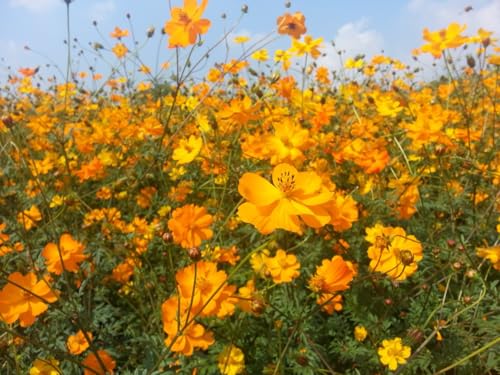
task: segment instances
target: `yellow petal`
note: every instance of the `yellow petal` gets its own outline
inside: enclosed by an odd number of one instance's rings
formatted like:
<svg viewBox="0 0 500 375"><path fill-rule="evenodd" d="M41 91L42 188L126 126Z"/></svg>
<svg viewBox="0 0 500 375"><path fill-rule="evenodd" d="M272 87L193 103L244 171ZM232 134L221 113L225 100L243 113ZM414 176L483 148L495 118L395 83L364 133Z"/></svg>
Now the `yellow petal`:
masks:
<svg viewBox="0 0 500 375"><path fill-rule="evenodd" d="M267 180L260 176L254 173L245 173L239 180L238 190L241 195L250 202L258 206L266 206L273 203L281 198L282 196L281 192Z"/></svg>

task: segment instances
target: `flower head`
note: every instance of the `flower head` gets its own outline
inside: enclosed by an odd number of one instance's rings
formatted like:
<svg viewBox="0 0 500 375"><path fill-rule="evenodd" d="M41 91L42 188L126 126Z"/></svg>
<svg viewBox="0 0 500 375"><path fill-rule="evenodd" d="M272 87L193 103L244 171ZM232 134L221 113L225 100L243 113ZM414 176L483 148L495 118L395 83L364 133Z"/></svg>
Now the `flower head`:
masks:
<svg viewBox="0 0 500 375"><path fill-rule="evenodd" d="M29 210L25 210L21 212L17 215L17 221L23 225L25 229L25 230L29 230L33 227L36 226L36 222L41 221L42 217L40 212L36 205L32 205Z"/></svg>
<svg viewBox="0 0 500 375"><path fill-rule="evenodd" d="M172 231L174 242L181 245L183 248L187 249L201 245L202 240L210 239L212 237L213 233L209 226L213 223L213 218L204 207L200 207L192 204L188 204L173 211L172 217L168 222L168 228Z"/></svg>
<svg viewBox="0 0 500 375"><path fill-rule="evenodd" d="M365 239L372 244L368 250L368 256L371 260L370 265L370 270L384 273L394 280L398 281L402 281L417 271L417 264L422 258L422 244L412 235L407 235L403 228L397 227L385 227L377 223L374 227L368 228L366 230L367 235Z"/></svg>
<svg viewBox="0 0 500 375"><path fill-rule="evenodd" d="M48 271L58 275L62 274L63 269L70 272L77 272L79 269L79 264L87 258L88 256L83 253L85 246L76 240L69 234L65 233L60 237L59 244L51 243L47 244L42 252L42 256L47 260L45 261ZM61 259L65 265L61 264Z"/></svg>
<svg viewBox="0 0 500 375"><path fill-rule="evenodd" d="M301 12L296 12L294 15L287 13L277 18L278 34L286 34L290 36L295 39L299 39L301 35L305 34L307 30L305 26L305 17Z"/></svg>
<svg viewBox="0 0 500 375"><path fill-rule="evenodd" d="M360 325L358 326L356 326L354 330L354 336L357 341L361 342L365 340L368 334L368 333L365 327Z"/></svg>
<svg viewBox="0 0 500 375"><path fill-rule="evenodd" d="M287 254L283 249L278 249L274 257L265 257L263 261L265 265L267 271L271 276L273 280L276 284L290 282L299 276L300 263L298 261L296 256L292 254Z"/></svg>
<svg viewBox="0 0 500 375"><path fill-rule="evenodd" d="M197 137L193 135L191 135L188 140L184 139L180 140L179 145L174 150L172 158L179 164L187 164L193 161L198 155L201 149L203 143L201 137Z"/></svg>
<svg viewBox="0 0 500 375"><path fill-rule="evenodd" d="M84 368L84 375L102 375L113 374L113 371L116 366L116 364L112 357L104 350L98 350L97 353L99 360L93 352L89 353L82 363L84 365L92 369L94 371ZM104 365L105 369L102 368L102 364Z"/></svg>
<svg viewBox="0 0 500 375"><path fill-rule="evenodd" d="M233 345L229 345L224 348L218 357L218 367L222 375L236 375L242 373L245 367L244 362L244 354L240 349Z"/></svg>
<svg viewBox="0 0 500 375"><path fill-rule="evenodd" d="M191 356L196 348L205 349L215 342L212 332L206 330L202 325L195 322L188 317L188 306L179 301L178 297L171 297L162 304L162 314L163 328L168 337L165 341L165 345L170 346L172 351L177 353L181 353L186 356Z"/></svg>
<svg viewBox="0 0 500 375"><path fill-rule="evenodd" d="M185 47L196 43L198 35L206 33L211 26L211 22L207 19L201 19L202 15L207 5L207 0L203 0L198 8L197 0L184 0L184 5L182 8L176 7L171 8L171 19L167 21L164 27L164 32L170 36L168 48Z"/></svg>
<svg viewBox="0 0 500 375"><path fill-rule="evenodd" d="M246 173L240 178L238 191L248 202L242 204L238 210L239 217L243 222L252 223L262 234L267 234L279 228L298 233L302 233L300 218L306 225L317 228L326 224L330 221L330 217L323 205L332 198L332 193L327 191L322 185L321 179L315 172L299 172L291 165L285 163L275 166L272 175L273 185L262 177L254 173Z"/></svg>
<svg viewBox="0 0 500 375"><path fill-rule="evenodd" d="M378 353L380 360L383 365L388 366L391 371L396 370L399 364L406 364L406 359L410 357L411 353L411 348L403 345L401 338L397 337L391 340L383 340L382 346L378 348Z"/></svg>
<svg viewBox="0 0 500 375"><path fill-rule="evenodd" d="M33 366L30 369L29 375L58 375L62 374L62 373L58 366L60 362L53 358L49 359L37 359L33 362Z"/></svg>
<svg viewBox="0 0 500 375"><path fill-rule="evenodd" d="M326 259L323 260L321 266L317 267L316 272L310 280L309 285L312 290L316 292L327 293L333 294L333 293L345 290L349 288L349 284L352 280L355 274L354 267L350 262L345 261L342 257L337 255L330 260Z"/></svg>
<svg viewBox="0 0 500 375"><path fill-rule="evenodd" d="M496 270L500 270L500 246L495 246L491 247L485 248L478 247L476 250L476 255L482 258L489 260L493 265L493 266Z"/></svg>
<svg viewBox="0 0 500 375"><path fill-rule="evenodd" d="M8 276L8 282L0 292L0 319L9 324L13 323L19 319L21 327L26 327L33 324L37 316L45 312L48 308L47 303L51 303L56 301L58 297L50 288L46 280L38 280L34 273L30 273L23 275L17 271Z"/></svg>
<svg viewBox="0 0 500 375"><path fill-rule="evenodd" d="M87 332L86 335L80 330L74 335L69 336L66 343L69 353L74 355L78 355L82 353L89 347L90 343L87 339L92 340L93 336L91 332Z"/></svg>

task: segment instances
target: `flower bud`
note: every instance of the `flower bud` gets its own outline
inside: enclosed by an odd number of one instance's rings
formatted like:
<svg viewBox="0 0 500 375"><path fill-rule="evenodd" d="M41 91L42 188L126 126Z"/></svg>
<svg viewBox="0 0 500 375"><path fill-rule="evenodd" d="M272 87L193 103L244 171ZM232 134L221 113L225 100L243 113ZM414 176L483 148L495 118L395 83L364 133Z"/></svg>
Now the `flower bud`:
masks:
<svg viewBox="0 0 500 375"><path fill-rule="evenodd" d="M194 261L198 261L201 257L201 252L199 248L197 247L190 247L192 248L188 249L188 256Z"/></svg>
<svg viewBox="0 0 500 375"><path fill-rule="evenodd" d="M248 6L247 4L243 4L241 8L241 10L243 13L247 13L248 11Z"/></svg>

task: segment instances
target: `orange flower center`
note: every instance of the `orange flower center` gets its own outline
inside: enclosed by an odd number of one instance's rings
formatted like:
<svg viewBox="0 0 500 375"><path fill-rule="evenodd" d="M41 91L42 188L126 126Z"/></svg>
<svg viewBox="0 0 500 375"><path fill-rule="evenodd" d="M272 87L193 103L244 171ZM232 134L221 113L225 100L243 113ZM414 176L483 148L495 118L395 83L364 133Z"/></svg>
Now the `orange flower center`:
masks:
<svg viewBox="0 0 500 375"><path fill-rule="evenodd" d="M187 25L188 24L192 21L191 20L187 14L188 13L184 13L186 12L181 11L179 17L179 21Z"/></svg>
<svg viewBox="0 0 500 375"><path fill-rule="evenodd" d="M208 281L205 277L199 276L196 281L196 287L201 291L199 292L203 295L206 295L211 291L212 287L212 285L209 280Z"/></svg>
<svg viewBox="0 0 500 375"><path fill-rule="evenodd" d="M283 171L277 179L278 183L278 188L284 193L288 193L294 190L295 188L295 175L293 174L289 171Z"/></svg>
<svg viewBox="0 0 500 375"><path fill-rule="evenodd" d="M402 263L406 266L411 265L409 264L413 263L414 259L413 253L409 250L401 250L400 252L400 256Z"/></svg>

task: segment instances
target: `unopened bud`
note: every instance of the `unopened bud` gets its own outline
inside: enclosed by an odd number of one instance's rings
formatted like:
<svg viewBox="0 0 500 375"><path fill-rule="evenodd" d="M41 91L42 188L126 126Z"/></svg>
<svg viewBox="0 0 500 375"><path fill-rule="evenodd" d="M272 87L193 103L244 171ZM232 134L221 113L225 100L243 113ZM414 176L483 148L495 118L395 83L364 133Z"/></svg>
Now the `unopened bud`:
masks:
<svg viewBox="0 0 500 375"><path fill-rule="evenodd" d="M465 275L469 278L473 278L477 275L477 271L473 269L471 269L467 271Z"/></svg>
<svg viewBox="0 0 500 375"><path fill-rule="evenodd" d="M188 249L188 256L194 261L196 261L200 259L201 257L201 252L199 248L197 247L190 247L192 248Z"/></svg>
<svg viewBox="0 0 500 375"><path fill-rule="evenodd" d="M467 64L470 68L474 68L476 64L474 57L471 55L467 55L466 59L467 63Z"/></svg>
<svg viewBox="0 0 500 375"><path fill-rule="evenodd" d="M241 8L241 11L246 14L247 12L248 14L248 6L247 4L243 4Z"/></svg>
<svg viewBox="0 0 500 375"><path fill-rule="evenodd" d="M262 299L258 298L253 298L251 301L251 311L255 314L259 315L262 314L265 309L265 303Z"/></svg>
<svg viewBox="0 0 500 375"><path fill-rule="evenodd" d="M153 36L155 32L155 28L152 26L148 28L146 32L147 37L149 38L153 37Z"/></svg>
<svg viewBox="0 0 500 375"><path fill-rule="evenodd" d="M290 1L286 1L285 4L285 6L286 8L290 8L291 6L291 2Z"/></svg>
<svg viewBox="0 0 500 375"><path fill-rule="evenodd" d="M462 268L462 264L461 263L457 261L458 262L454 262L452 265L453 269L457 271L461 269Z"/></svg>
<svg viewBox="0 0 500 375"><path fill-rule="evenodd" d="M173 237L171 233L167 232L166 232L162 234L162 240L165 242L169 242L171 241Z"/></svg>

